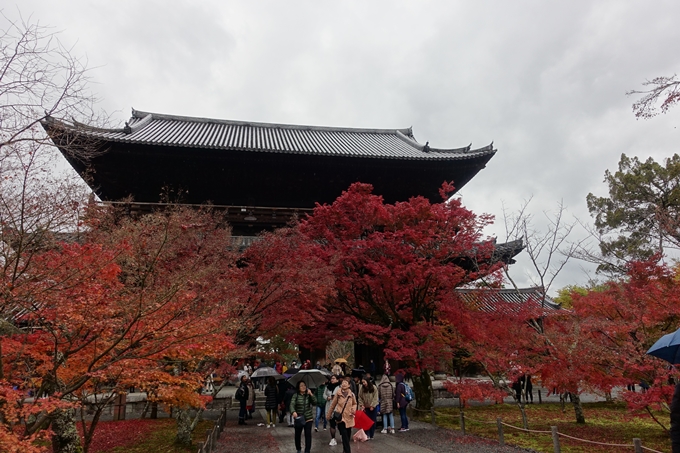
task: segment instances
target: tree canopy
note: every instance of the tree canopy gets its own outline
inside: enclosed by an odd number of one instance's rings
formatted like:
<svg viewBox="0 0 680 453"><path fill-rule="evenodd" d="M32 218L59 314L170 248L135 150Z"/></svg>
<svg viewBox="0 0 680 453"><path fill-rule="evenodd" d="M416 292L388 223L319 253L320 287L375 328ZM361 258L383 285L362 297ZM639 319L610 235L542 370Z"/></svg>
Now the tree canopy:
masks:
<svg viewBox="0 0 680 453"><path fill-rule="evenodd" d="M622 154L616 173L606 170L604 182L608 184L609 196L599 197L591 193L587 197L588 208L595 221L595 226L600 237L599 245L601 254L598 264L600 271L622 274L626 272L626 263L638 260L646 260L656 253L664 254L666 246L680 246L680 157L677 153L660 164L650 157L645 161Z"/></svg>

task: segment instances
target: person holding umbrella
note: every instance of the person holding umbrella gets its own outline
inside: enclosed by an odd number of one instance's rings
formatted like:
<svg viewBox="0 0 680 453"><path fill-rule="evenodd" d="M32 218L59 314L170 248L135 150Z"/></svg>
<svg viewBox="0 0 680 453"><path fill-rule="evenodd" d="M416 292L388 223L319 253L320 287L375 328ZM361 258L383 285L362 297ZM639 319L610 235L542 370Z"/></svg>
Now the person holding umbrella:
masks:
<svg viewBox="0 0 680 453"><path fill-rule="evenodd" d="M351 430L355 423L354 418L357 404L355 396L350 389L349 380L346 379L342 381L340 389L334 396L326 415L328 419L334 418L337 422L337 425L341 435L343 446L343 453L351 453ZM337 413L339 418L334 415Z"/></svg>
<svg viewBox="0 0 680 453"><path fill-rule="evenodd" d="M673 333L662 336L647 352L647 354L660 358L669 362L673 365L680 363L680 328ZM670 408L670 429L669 431L673 453L680 453L680 383L676 384Z"/></svg>
<svg viewBox="0 0 680 453"><path fill-rule="evenodd" d="M268 380L268 384L264 390L265 398L265 408L267 415L267 428L275 427L276 418L277 416L278 394L278 390L275 377L269 376Z"/></svg>
<svg viewBox="0 0 680 453"><path fill-rule="evenodd" d="M294 420L295 436L295 444L297 453L301 453L301 436L303 429L305 433L305 453L310 453L312 442L312 425L314 418L313 409L316 405L316 398L314 394L307 386L302 379L297 384L297 390L290 403L290 411Z"/></svg>

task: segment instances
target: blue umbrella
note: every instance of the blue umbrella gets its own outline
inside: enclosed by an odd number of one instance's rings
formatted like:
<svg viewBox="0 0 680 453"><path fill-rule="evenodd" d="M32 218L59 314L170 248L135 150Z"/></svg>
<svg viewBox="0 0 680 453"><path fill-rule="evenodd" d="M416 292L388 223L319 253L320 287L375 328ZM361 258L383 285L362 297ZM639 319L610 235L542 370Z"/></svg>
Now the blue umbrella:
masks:
<svg viewBox="0 0 680 453"><path fill-rule="evenodd" d="M672 364L680 364L680 328L674 332L663 336L647 351L647 354L660 358L669 362Z"/></svg>

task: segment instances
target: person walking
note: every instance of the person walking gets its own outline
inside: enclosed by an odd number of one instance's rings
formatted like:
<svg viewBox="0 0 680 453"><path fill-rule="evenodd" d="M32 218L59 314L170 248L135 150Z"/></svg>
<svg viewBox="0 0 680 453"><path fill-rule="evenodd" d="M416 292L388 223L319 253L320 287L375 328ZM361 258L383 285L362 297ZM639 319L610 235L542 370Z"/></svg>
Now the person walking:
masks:
<svg viewBox="0 0 680 453"><path fill-rule="evenodd" d="M336 422L341 435L343 446L343 453L351 453L351 430L354 425L354 418L357 404L355 396L350 389L349 380L346 379L341 382L340 388L334 396L326 415L328 419L332 418L335 412L339 413L340 419Z"/></svg>
<svg viewBox="0 0 680 453"><path fill-rule="evenodd" d="M276 380L272 375L268 379L268 383L264 390L265 400L265 408L267 416L267 428L275 427L276 418L277 416L278 394L278 390Z"/></svg>
<svg viewBox="0 0 680 453"><path fill-rule="evenodd" d="M391 371L391 367L388 359L386 358L385 357L383 369L384 373L382 374L389 376Z"/></svg>
<svg viewBox="0 0 680 453"><path fill-rule="evenodd" d="M235 399L239 401L239 418L238 425L246 425L245 421L247 416L247 401L249 397L249 389L247 384L248 378L246 375L243 375L239 386L235 394Z"/></svg>
<svg viewBox="0 0 680 453"><path fill-rule="evenodd" d="M383 424L383 430L380 432L384 434L389 433L394 434L394 416L393 412L394 402L394 388L387 375L384 374L382 377L378 387L380 406L380 412L382 416Z"/></svg>
<svg viewBox="0 0 680 453"><path fill-rule="evenodd" d="M312 442L312 436L311 431L314 418L313 411L313 407L316 406L316 398L311 389L308 389L304 381L299 381L297 385L297 390L291 399L290 410L294 420L295 436L295 444L297 453L301 453L301 436L303 429L305 434L305 453L310 453Z"/></svg>
<svg viewBox="0 0 680 453"><path fill-rule="evenodd" d="M333 367L332 366L331 373L334 375L338 375L342 374L342 368L339 363L336 362Z"/></svg>
<svg viewBox="0 0 680 453"><path fill-rule="evenodd" d="M399 410L401 421L401 426L399 430L401 432L409 431L408 419L406 413L406 409L409 403L406 397L406 388L404 382L404 375L400 373L395 375L395 380L397 383L395 390L395 405Z"/></svg>
<svg viewBox="0 0 680 453"><path fill-rule="evenodd" d="M338 444L335 438L336 433L337 423L335 419L331 417L330 418L326 416L332 400L335 395L340 388L340 383L337 375L332 375L329 382L326 386L324 394L324 399L326 403L324 413L329 424L331 439L329 445L334 446Z"/></svg>
<svg viewBox="0 0 680 453"><path fill-rule="evenodd" d="M326 401L325 396L326 384L322 384L317 387L315 392L315 396L317 401L316 406L315 421L314 419L315 427L314 426L315 432L318 432L319 425L319 421L322 420L323 422L323 430L325 431L327 428L327 420L325 416L325 411Z"/></svg>
<svg viewBox="0 0 680 453"><path fill-rule="evenodd" d="M291 401L296 392L295 388L291 386L291 385L287 383L288 387L284 396L284 404L285 410L288 414L288 427L293 427L292 412L289 411Z"/></svg>
<svg viewBox="0 0 680 453"><path fill-rule="evenodd" d="M249 392L247 400L247 419L253 419L252 413L253 415L255 408L255 401L256 397L255 392L255 388L251 379L247 379L247 384Z"/></svg>
<svg viewBox="0 0 680 453"><path fill-rule="evenodd" d="M379 398L378 392L376 388L370 380L371 379L363 378L359 390L359 408L364 411L369 418L373 421L373 424L366 433L369 440L373 439L375 433L375 429L377 418L377 409Z"/></svg>

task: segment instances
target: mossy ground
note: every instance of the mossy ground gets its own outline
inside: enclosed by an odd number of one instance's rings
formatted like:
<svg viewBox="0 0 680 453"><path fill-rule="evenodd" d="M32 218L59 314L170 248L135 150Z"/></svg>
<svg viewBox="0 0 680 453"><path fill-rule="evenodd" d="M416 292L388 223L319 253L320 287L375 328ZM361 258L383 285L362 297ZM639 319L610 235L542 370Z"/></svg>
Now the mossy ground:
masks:
<svg viewBox="0 0 680 453"><path fill-rule="evenodd" d="M583 404L586 418L586 425L575 424L574 410L570 404L566 404L564 413L560 404L545 403L539 404L527 405L526 410L530 430L550 431L552 426L557 426L559 432L574 437L603 443L631 445L630 449L619 447L609 447L580 442L560 437L561 451L565 453L615 452L632 451L633 438L640 438L644 447L660 451L667 452L671 449L668 433L647 414L631 414L623 404L611 403L591 403ZM504 423L522 427L521 414L517 406L508 404L466 407L466 433L472 434L482 437L498 440L498 431L496 419L500 417ZM550 434L527 433L504 426L504 438L506 443L543 452L553 452L553 442ZM437 424L442 427L459 430L459 408L437 408ZM659 412L654 414L660 421L668 426L668 414ZM429 416L420 418L424 421L430 421Z"/></svg>

